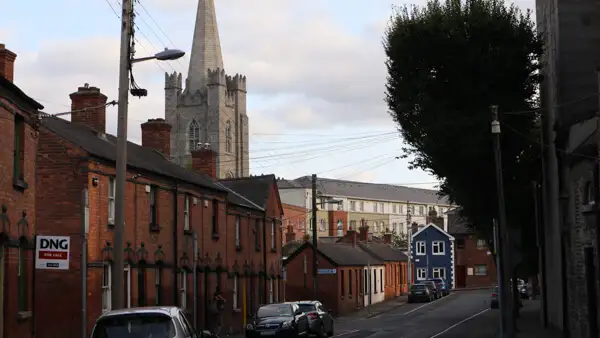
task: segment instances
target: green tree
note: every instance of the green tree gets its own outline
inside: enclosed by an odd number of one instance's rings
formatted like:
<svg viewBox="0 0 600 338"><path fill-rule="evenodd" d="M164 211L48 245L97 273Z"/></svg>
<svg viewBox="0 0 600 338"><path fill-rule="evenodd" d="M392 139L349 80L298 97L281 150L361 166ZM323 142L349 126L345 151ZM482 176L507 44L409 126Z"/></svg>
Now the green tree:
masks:
<svg viewBox="0 0 600 338"><path fill-rule="evenodd" d="M392 234L392 238L391 245L393 248L407 248L408 246L408 237L406 234L402 233L393 232Z"/></svg>
<svg viewBox="0 0 600 338"><path fill-rule="evenodd" d="M462 215L468 218L479 233L492 240L492 219L497 216L496 184L491 129L490 105L498 105L500 110L503 168L509 225L530 235L533 224L533 215L531 181L540 175L539 149L536 139L538 115L530 111L538 108L535 96L540 81L538 59L542 51L542 44L536 33L529 12L523 13L513 5L493 0L449 0L445 2L429 1L424 8L396 8L384 37L387 71L386 100L391 114L405 142L404 155L411 158L411 166L431 173L442 181L440 191L453 202L462 206Z"/></svg>

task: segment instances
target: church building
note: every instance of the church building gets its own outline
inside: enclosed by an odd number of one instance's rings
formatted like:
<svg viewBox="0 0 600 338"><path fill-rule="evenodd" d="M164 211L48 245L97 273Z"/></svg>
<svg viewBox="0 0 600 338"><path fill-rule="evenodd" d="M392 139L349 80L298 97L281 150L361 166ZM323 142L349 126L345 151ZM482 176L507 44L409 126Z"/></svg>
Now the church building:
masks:
<svg viewBox="0 0 600 338"><path fill-rule="evenodd" d="M246 77L238 74L232 76L225 73L215 9L214 0L199 0L188 74L183 88L182 73L165 74L165 120L172 126L171 139L171 155L174 162L187 168L191 168L192 160L191 152L199 148L210 149L216 153L216 174L218 179L228 179L249 176L249 142L248 119L246 112Z"/></svg>

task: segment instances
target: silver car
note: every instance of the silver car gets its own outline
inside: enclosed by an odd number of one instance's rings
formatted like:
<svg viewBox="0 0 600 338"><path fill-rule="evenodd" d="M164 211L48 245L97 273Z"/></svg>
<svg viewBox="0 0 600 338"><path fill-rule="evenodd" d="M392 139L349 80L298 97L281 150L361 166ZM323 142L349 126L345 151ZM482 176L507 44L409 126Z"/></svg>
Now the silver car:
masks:
<svg viewBox="0 0 600 338"><path fill-rule="evenodd" d="M332 337L334 334L334 320L331 314L331 310L325 310L323 304L318 301L299 301L297 303L301 311L306 314L309 322L309 331L319 337L325 337L325 335Z"/></svg>
<svg viewBox="0 0 600 338"><path fill-rule="evenodd" d="M184 312L177 307L169 306L163 307L144 307L115 310L104 313L97 320L92 331L92 338L135 338L139 337L148 338L196 338L205 337L211 335L204 332L197 334Z"/></svg>

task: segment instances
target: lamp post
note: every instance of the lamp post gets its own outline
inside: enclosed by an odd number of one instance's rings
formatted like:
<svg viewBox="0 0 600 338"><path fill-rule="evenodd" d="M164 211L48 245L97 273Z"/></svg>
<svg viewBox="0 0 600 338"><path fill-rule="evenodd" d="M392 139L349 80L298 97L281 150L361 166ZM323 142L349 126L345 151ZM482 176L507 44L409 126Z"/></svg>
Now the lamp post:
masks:
<svg viewBox="0 0 600 338"><path fill-rule="evenodd" d="M130 72L133 63L154 59L159 60L174 60L182 57L185 53L179 50L172 50L166 49L150 57L134 59L131 46L132 34L132 28L133 0L123 0L122 4L120 56L119 77L117 149L116 173L114 245L114 258L111 277L112 292L111 303L113 309L122 309L124 305L124 290L123 286L124 278L124 214L125 210L124 197L127 161L127 132L128 98L130 83Z"/></svg>

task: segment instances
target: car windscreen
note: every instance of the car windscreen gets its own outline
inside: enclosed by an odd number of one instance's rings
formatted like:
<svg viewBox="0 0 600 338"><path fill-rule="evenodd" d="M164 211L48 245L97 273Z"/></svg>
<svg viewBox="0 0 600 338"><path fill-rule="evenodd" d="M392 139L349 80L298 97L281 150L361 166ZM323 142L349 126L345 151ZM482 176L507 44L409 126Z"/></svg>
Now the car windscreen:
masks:
<svg viewBox="0 0 600 338"><path fill-rule="evenodd" d="M411 290L415 290L419 291L427 289L426 288L426 286L422 284L416 284L411 286Z"/></svg>
<svg viewBox="0 0 600 338"><path fill-rule="evenodd" d="M315 305L313 304L298 304L300 310L305 313L316 311Z"/></svg>
<svg viewBox="0 0 600 338"><path fill-rule="evenodd" d="M260 307L257 313L257 317L261 318L270 317L293 316L292 309L290 305L284 304L279 304L277 305L271 305Z"/></svg>
<svg viewBox="0 0 600 338"><path fill-rule="evenodd" d="M136 338L140 337L167 338L174 338L176 333L171 317L160 313L133 313L131 314L115 315L102 318L96 323L93 332L93 338Z"/></svg>

